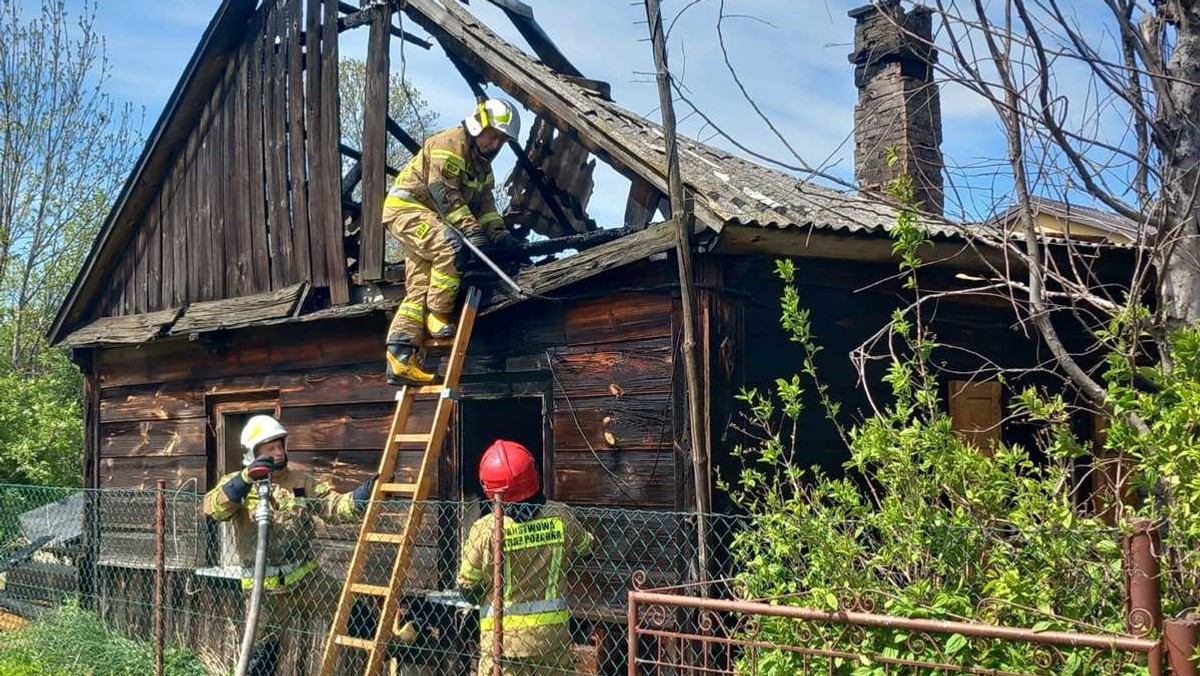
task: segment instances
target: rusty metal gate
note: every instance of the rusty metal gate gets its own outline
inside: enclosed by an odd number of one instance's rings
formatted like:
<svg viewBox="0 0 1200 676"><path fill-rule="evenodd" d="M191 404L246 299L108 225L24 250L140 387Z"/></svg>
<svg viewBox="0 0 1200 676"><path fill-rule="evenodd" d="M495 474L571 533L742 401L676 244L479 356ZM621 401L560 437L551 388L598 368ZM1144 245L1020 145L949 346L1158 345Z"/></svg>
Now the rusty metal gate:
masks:
<svg viewBox="0 0 1200 676"><path fill-rule="evenodd" d="M1163 674L1163 650L1160 641L1126 635L1037 630L966 622L906 618L877 613L845 610L833 611L788 605L788 598L741 600L717 597L728 589L719 583L630 592L628 610L628 674L757 674L773 676L823 674L854 676L885 676L893 674L982 674L1012 676Z"/></svg>

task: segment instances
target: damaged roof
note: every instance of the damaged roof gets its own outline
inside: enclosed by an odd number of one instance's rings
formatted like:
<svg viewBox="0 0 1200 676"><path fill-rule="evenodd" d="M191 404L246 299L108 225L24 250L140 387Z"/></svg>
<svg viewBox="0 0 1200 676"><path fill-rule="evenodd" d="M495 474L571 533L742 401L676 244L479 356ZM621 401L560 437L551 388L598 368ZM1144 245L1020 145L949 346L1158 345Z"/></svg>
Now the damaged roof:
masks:
<svg viewBox="0 0 1200 676"><path fill-rule="evenodd" d="M431 34L464 68L493 83L633 181L665 195L667 188L664 136L660 125L609 101L603 87L572 74L561 73L500 37L455 0L404 0L399 10ZM242 37L252 29L256 0L223 0L96 241L49 334L57 342L95 316L94 307L151 196L162 189L164 178L187 130L198 123L200 113ZM806 228L858 235L881 234L895 221L896 209L871 199L834 190L682 136L679 140L681 168L686 188L691 195L698 228L718 233L728 224L776 229ZM673 242L665 228L635 233L597 246L590 257L551 262L522 272L521 279L544 292L673 248ZM956 226L939 222L927 226L932 235L955 236ZM494 298L491 310L509 304L514 300ZM97 337L82 334L82 344L91 344ZM179 307L181 320L188 317L189 307ZM129 330L144 332L152 327L139 325Z"/></svg>
<svg viewBox="0 0 1200 676"><path fill-rule="evenodd" d="M561 129L573 130L582 144L628 176L643 179L665 194L667 188L664 135L660 124L625 109L573 77L559 73L503 39L480 20L453 1L409 0L404 10L419 24L437 38L443 47L539 115L548 117ZM679 136L680 164L685 186L695 197L694 211L702 224L719 231L727 223L779 228L802 227L866 233L885 232L895 220L896 209L871 199L834 190L758 164L684 136ZM955 230L952 224L930 224L931 235L953 235Z"/></svg>

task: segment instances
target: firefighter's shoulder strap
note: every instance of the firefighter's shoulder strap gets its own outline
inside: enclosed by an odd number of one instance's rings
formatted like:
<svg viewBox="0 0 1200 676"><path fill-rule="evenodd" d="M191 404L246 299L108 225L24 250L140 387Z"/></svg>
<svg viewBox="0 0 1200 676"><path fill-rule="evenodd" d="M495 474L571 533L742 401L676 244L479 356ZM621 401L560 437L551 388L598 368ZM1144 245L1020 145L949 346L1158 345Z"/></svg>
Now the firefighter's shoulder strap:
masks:
<svg viewBox="0 0 1200 676"><path fill-rule="evenodd" d="M403 387L397 395L397 403L379 466L379 481L375 482L370 499L363 515L359 538L353 553L323 654L320 676L332 676L341 650L347 649L366 654L364 675L378 674L387 654L388 644L396 632L397 598L405 585L424 511L424 502L431 497L440 453L457 399L457 389L481 297L479 289L471 286L467 292L450 350L445 378L441 385ZM349 615L356 597L376 597L382 608L373 639L348 636ZM372 546L394 547L394 558L387 585L364 584L367 550ZM425 448L414 483L396 483L393 478L401 448L420 444ZM407 426L413 403L416 397L438 397L433 421L428 432L408 433ZM381 513L386 501L411 499L401 532L393 533L380 530Z"/></svg>

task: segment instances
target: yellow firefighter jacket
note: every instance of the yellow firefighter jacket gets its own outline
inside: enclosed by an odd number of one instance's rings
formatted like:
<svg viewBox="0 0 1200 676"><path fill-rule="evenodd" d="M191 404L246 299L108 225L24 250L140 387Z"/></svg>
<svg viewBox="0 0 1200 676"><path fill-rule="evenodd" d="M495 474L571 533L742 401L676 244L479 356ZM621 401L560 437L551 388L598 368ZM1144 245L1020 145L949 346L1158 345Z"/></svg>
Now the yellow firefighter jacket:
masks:
<svg viewBox="0 0 1200 676"><path fill-rule="evenodd" d="M535 518L522 522L504 516L504 571L503 654L510 657L534 657L569 651L570 645L569 624L570 614L562 588L564 570L575 559L589 552L595 539L560 503L547 503ZM494 618L491 603L493 596L493 515L487 514L473 524L463 547L463 554L457 581L460 588L482 592L480 615L480 648L483 655L491 655Z"/></svg>
<svg viewBox="0 0 1200 676"><path fill-rule="evenodd" d="M337 493L328 482L318 482L310 473L285 469L273 473L271 477L271 520L265 589L277 589L292 585L319 567L311 544L316 535L314 518L318 517L334 522L354 519L357 511L351 493ZM232 521L237 553L243 567L243 588L251 586L257 535L256 525L253 518L259 499L254 486L240 504L230 499L223 489L226 484L241 473L230 473L222 478L204 497L203 512L214 521Z"/></svg>
<svg viewBox="0 0 1200 676"><path fill-rule="evenodd" d="M418 208L443 214L448 223L464 232L483 226L492 240L504 229L503 219L496 210L493 194L495 181L489 161L477 152L465 127L459 125L430 136L396 178L385 201L385 212L390 209Z"/></svg>

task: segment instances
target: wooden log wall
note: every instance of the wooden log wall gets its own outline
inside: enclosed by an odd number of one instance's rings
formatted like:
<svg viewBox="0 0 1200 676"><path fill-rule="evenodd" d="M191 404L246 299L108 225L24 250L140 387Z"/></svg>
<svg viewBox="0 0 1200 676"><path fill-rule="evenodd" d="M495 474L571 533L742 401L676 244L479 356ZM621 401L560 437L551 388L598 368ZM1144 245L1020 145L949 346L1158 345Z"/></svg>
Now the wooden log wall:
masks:
<svg viewBox="0 0 1200 676"><path fill-rule="evenodd" d="M307 280L327 292L334 304L349 301L340 194L337 16L337 0L266 0L250 19L243 39L209 98L197 124L176 155L156 195L145 211L95 310L98 316L120 316L183 306L193 302L236 297L269 291Z"/></svg>
<svg viewBox="0 0 1200 676"><path fill-rule="evenodd" d="M96 455L99 487L150 487L157 477L167 478L172 488L192 479L199 490L215 483L211 403L253 393L277 394L281 419L290 431L289 446L294 461L345 488L355 486L375 464L385 436L396 390L383 381L383 339L388 318L381 313L363 317L238 330L221 345L177 339L135 347L110 347L98 351L96 367L99 407ZM468 360L464 396L491 391L488 383L521 380L543 383L553 391L552 417L554 497L581 504L663 507L678 507L672 456L673 348L670 291L661 289L593 295L566 303L527 303L479 320ZM651 263L640 274L642 286L662 283L662 272ZM629 286L638 276L611 276L599 285ZM433 406L418 407L411 431L426 423ZM410 472L418 453L400 464Z"/></svg>

